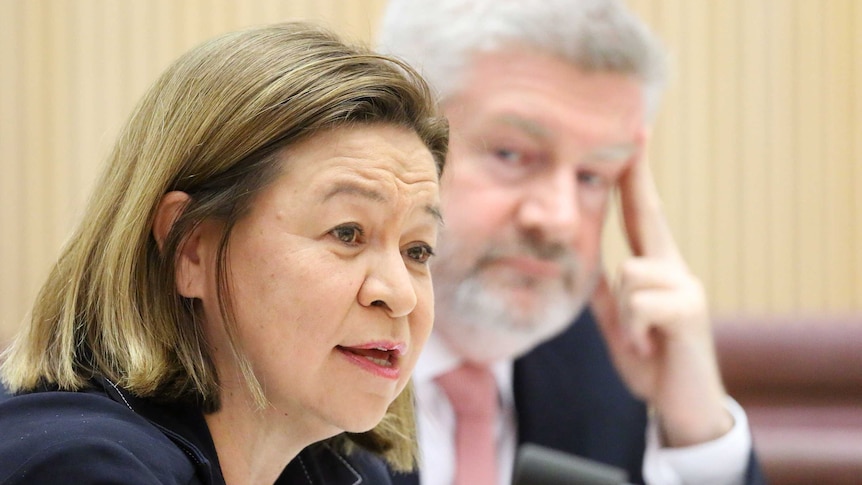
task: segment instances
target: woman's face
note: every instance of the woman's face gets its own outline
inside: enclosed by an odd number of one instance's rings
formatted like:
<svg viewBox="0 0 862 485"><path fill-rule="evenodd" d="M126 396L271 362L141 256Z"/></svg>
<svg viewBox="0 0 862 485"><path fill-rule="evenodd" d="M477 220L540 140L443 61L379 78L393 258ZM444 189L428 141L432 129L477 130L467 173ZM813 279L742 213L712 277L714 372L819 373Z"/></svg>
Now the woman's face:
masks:
<svg viewBox="0 0 862 485"><path fill-rule="evenodd" d="M255 198L249 212L235 226L229 243L228 264L231 297L241 351L245 353L277 415L301 421L303 426L330 432L368 430L379 422L391 402L404 389L433 324L433 296L428 260L435 246L440 218L438 208L438 179L434 160L417 135L405 129L382 124L335 129L317 135L280 153L284 173ZM197 246L206 261L203 302L207 334L225 392L244 392L228 346L215 295L215 249L218 243L218 230L203 228Z"/></svg>

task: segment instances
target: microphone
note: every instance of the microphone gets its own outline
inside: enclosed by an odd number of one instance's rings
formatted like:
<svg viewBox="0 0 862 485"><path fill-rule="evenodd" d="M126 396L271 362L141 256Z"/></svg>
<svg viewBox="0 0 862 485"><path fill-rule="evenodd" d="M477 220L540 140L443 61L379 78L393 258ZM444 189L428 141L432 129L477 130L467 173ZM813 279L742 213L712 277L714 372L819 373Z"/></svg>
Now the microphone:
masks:
<svg viewBox="0 0 862 485"><path fill-rule="evenodd" d="M609 465L530 443L525 443L519 447L516 459L514 474L513 485L619 485L627 483L628 476L625 470Z"/></svg>

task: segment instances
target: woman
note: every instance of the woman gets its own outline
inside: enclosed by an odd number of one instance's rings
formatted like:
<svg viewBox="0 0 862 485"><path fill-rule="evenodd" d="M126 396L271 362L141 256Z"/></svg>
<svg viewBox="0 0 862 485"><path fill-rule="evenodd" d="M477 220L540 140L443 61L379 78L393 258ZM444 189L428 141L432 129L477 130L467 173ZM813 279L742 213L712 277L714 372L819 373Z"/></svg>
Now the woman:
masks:
<svg viewBox="0 0 862 485"><path fill-rule="evenodd" d="M383 483L383 466L354 445L383 456L395 470L414 465L413 417L407 381L433 322L432 293L428 263L439 227L438 183L447 145L447 125L436 114L425 83L405 65L344 44L330 34L305 24L284 24L223 35L177 59L145 95L116 144L82 222L53 269L36 302L31 321L4 356L1 377L14 396L0 403L0 478L3 483L340 483Z"/></svg>

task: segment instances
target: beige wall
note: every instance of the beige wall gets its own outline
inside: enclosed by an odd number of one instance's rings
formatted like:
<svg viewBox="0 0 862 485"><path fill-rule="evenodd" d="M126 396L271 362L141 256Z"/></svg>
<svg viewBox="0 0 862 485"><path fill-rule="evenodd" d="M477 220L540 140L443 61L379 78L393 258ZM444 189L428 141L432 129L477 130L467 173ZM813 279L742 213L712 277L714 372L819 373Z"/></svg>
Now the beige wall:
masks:
<svg viewBox="0 0 862 485"><path fill-rule="evenodd" d="M656 131L654 161L676 233L695 271L705 279L715 310L723 313L858 312L862 307L862 189L862 127L862 2L851 0L638 0L630 3L655 27L672 50L676 73Z"/></svg>
<svg viewBox="0 0 862 485"><path fill-rule="evenodd" d="M631 5L658 31L672 52L675 73L656 129L652 159L673 227L694 271L704 279L716 313L859 312L862 308L862 258L855 249L862 243L862 192L853 190L862 180L862 86L862 3L851 0L631 0ZM355 39L371 39L384 0L0 0L0 313L0 344L17 328L49 266L79 216L96 173L118 127L144 89L174 57L205 38L237 27L295 18L320 20ZM607 245L615 259L621 252L619 238L612 232Z"/></svg>

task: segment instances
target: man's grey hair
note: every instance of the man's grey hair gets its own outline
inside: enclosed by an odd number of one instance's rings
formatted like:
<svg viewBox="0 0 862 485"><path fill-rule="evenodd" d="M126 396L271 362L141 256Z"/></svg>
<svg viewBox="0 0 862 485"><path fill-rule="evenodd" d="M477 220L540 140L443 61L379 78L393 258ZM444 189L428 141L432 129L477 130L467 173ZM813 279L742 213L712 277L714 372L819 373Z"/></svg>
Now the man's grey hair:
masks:
<svg viewBox="0 0 862 485"><path fill-rule="evenodd" d="M516 45L535 49L564 59L585 72L607 72L629 76L638 80L643 86L646 112L651 120L655 115L666 80L667 62L665 48L640 19L618 0L390 0L379 29L378 48L381 52L400 57L418 70L429 82L441 100L445 100L459 89L472 55Z"/></svg>

